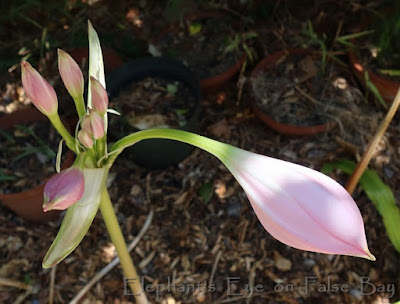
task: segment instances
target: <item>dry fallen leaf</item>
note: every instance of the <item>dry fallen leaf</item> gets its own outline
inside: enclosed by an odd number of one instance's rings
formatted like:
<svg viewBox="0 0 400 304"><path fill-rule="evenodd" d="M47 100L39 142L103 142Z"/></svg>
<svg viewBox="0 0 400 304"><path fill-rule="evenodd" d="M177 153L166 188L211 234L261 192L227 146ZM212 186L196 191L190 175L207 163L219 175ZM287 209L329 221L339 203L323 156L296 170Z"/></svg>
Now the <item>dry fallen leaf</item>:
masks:
<svg viewBox="0 0 400 304"><path fill-rule="evenodd" d="M298 65L305 74L302 78L303 82L305 79L309 79L317 75L319 69L318 68L315 64L315 63L312 57L310 56L305 57L305 58L298 62Z"/></svg>
<svg viewBox="0 0 400 304"><path fill-rule="evenodd" d="M230 126L225 118L213 124L208 127L207 130L213 135L218 138L222 138L221 137L228 139L231 137L231 130Z"/></svg>
<svg viewBox="0 0 400 304"><path fill-rule="evenodd" d="M287 271L291 270L292 266L292 262L288 259L285 258L278 253L280 252L274 251L274 259L275 265L279 270L283 271Z"/></svg>
<svg viewBox="0 0 400 304"><path fill-rule="evenodd" d="M128 114L126 119L130 125L140 130L142 130L152 128L164 128L168 127L167 121L167 117L159 114L155 114L143 115L133 116Z"/></svg>

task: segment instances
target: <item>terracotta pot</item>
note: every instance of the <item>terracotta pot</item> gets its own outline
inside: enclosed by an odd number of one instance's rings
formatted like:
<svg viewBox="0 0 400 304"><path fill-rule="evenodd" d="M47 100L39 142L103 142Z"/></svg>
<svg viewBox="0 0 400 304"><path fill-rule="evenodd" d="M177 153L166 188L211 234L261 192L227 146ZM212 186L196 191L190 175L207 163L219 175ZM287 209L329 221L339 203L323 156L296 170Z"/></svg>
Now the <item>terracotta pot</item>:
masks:
<svg viewBox="0 0 400 304"><path fill-rule="evenodd" d="M400 86L400 82L380 75L369 69L366 69L362 64L356 53L354 51L350 51L349 55L349 59L352 69L354 73L366 90L367 88L365 78L365 72L367 72L370 80L375 86L378 90L384 100L388 103L392 103L395 97Z"/></svg>
<svg viewBox="0 0 400 304"><path fill-rule="evenodd" d="M226 70L221 73L217 75L208 77L206 78L200 79L201 88L204 94L212 93L213 92L220 88L237 74L240 70L246 58L244 53L235 63ZM185 31L188 31L188 24L193 21L201 19L210 18L216 18L221 19L227 15L221 11L211 10L209 11L205 11L188 15L184 19ZM159 43L165 36L169 34L177 31L181 28L181 24L178 22L176 22L160 34L158 38L156 39L155 44Z"/></svg>
<svg viewBox="0 0 400 304"><path fill-rule="evenodd" d="M245 54L240 57L240 58L235 64L221 74L211 77L205 78L200 80L200 84L202 89L205 94L211 93L215 91L220 88L236 75L240 70L246 58Z"/></svg>
<svg viewBox="0 0 400 304"><path fill-rule="evenodd" d="M56 211L43 212L42 206L43 202L43 192L46 180L41 184L31 189L22 192L9 194L0 194L0 202L16 213L20 217L33 222L46 222L57 217L60 212ZM47 117L42 114L35 107L30 107L2 116L0 120L0 129L7 129L17 124L24 124L32 122L47 121ZM73 164L73 156L72 152L68 152L66 161L62 165L62 170Z"/></svg>
<svg viewBox="0 0 400 304"><path fill-rule="evenodd" d="M251 87L250 89L252 93L253 97L251 101L253 110L256 116L267 125L276 131L283 134L292 135L310 135L325 132L334 126L336 124L333 122L327 122L327 123L310 126L300 126L288 124L281 123L277 121L272 117L267 114L261 109L257 105L257 98ZM268 72L269 69L273 69L276 65L278 61L282 59L284 56L299 55L307 55L312 54L312 50L296 48L298 49L291 49L284 51L279 51L270 55L266 57L258 63L252 71L250 79L254 78L258 73L263 72Z"/></svg>
<svg viewBox="0 0 400 304"><path fill-rule="evenodd" d="M111 49L107 48L103 48L102 51L105 70L106 72L110 72L118 68L122 65L122 60L118 53ZM67 53L72 56L79 65L85 62L88 64L89 52L88 48L84 47L80 47L78 48L69 49L68 48Z"/></svg>

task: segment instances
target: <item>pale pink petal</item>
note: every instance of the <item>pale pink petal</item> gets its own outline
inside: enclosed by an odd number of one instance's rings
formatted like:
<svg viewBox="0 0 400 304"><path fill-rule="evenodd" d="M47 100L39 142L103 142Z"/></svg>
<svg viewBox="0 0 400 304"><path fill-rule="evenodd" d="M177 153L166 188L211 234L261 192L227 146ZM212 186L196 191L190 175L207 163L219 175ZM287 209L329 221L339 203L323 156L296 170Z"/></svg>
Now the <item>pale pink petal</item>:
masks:
<svg viewBox="0 0 400 304"><path fill-rule="evenodd" d="M48 116L56 114L58 109L58 103L57 96L52 86L39 74L37 70L32 67L27 61L21 61L21 77L23 86L27 95L34 105L44 114Z"/></svg>
<svg viewBox="0 0 400 304"><path fill-rule="evenodd" d="M93 111L90 111L89 115L93 136L95 139L99 139L103 137L105 135L104 124L103 120L99 114Z"/></svg>
<svg viewBox="0 0 400 304"><path fill-rule="evenodd" d="M232 173L244 189L250 201L257 216L266 230L283 243L299 249L325 253L358 256L373 259L368 249L362 217L355 202L343 187L335 181L324 174L308 168L232 147L224 163Z"/></svg>

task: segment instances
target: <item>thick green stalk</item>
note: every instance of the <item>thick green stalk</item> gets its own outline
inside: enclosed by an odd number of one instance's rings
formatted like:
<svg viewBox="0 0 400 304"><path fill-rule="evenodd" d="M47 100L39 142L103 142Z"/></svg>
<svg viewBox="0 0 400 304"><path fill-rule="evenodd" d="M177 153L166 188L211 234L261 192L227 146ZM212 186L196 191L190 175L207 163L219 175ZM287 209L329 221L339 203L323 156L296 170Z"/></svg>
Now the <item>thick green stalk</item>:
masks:
<svg viewBox="0 0 400 304"><path fill-rule="evenodd" d="M59 116L57 112L56 114L49 116L48 117L50 121L57 131L62 137L65 141L69 149L76 153L77 153L76 149L75 140L69 132L61 121Z"/></svg>
<svg viewBox="0 0 400 304"><path fill-rule="evenodd" d="M121 230L115 213L106 187L104 187L100 204L100 210L104 219L108 232L118 254L119 259L124 272L124 275L127 280L127 282L133 293L137 304L147 304L149 303L141 285L141 281L134 266L130 255L128 250Z"/></svg>
<svg viewBox="0 0 400 304"><path fill-rule="evenodd" d="M106 152L106 135L103 136L103 137L96 141L96 146L97 160L101 159L105 154Z"/></svg>
<svg viewBox="0 0 400 304"><path fill-rule="evenodd" d="M129 147L142 140L154 138L169 139L187 143L202 149L212 154L221 160L225 157L229 145L192 133L180 130L170 129L150 129L148 130L143 130L129 135L116 142L112 147L109 154L110 156L107 162L110 166L114 162L117 157L125 148Z"/></svg>

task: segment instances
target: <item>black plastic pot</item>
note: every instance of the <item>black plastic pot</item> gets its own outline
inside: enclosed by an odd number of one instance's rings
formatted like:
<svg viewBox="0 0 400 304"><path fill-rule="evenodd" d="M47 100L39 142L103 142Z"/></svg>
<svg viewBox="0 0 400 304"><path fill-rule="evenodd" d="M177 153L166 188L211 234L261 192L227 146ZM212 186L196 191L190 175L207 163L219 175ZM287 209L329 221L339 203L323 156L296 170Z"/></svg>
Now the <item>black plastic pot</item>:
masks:
<svg viewBox="0 0 400 304"><path fill-rule="evenodd" d="M195 97L196 103L193 115L187 120L186 124L179 129L193 132L197 131L201 97L201 90L199 82L194 73L181 63L173 59L148 57L135 60L123 65L107 78L107 90L111 100L116 97L123 90L129 87L132 83L140 81L147 77L160 77L180 81L189 87ZM142 166L153 169L163 169L178 163L187 157L192 152L193 147L187 144L167 139L147 139L136 144L125 152L130 154L135 162ZM139 131L131 126L131 132Z"/></svg>

